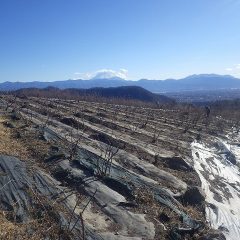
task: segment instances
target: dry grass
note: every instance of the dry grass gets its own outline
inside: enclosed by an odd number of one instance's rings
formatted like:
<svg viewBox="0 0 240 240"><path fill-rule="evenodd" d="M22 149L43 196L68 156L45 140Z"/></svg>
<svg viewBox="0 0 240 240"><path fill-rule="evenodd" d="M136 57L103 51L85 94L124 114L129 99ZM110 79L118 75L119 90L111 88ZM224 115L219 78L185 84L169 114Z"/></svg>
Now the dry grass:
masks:
<svg viewBox="0 0 240 240"><path fill-rule="evenodd" d="M1 211L0 214L0 239L9 240L16 240L14 239L23 240L34 240L55 239L59 239L60 235L64 239L68 240L71 239L72 233L66 230L61 228L59 224L53 216L52 212L45 212L43 216L33 218L28 221L24 223L17 223L13 221L9 221L8 218L9 212L5 212ZM36 208L34 211L36 215Z"/></svg>
<svg viewBox="0 0 240 240"><path fill-rule="evenodd" d="M34 211L36 210L32 209L31 217L28 222L24 223L19 223L14 220L14 212L10 212L0 211L0 239L11 240L15 239L24 240L39 240L46 239L46 235L51 239L58 239L60 234L62 235L61 230L58 223L53 218L53 214L50 215L47 211L44 215L39 218L34 217ZM33 141L34 137L27 140L26 136L30 137L29 136L29 132L22 128L21 127L24 123L21 121L16 122L11 120L11 117L7 115L0 115L0 154L10 155L17 157L22 160L26 161L30 161L33 156L37 157L40 156L40 151L45 152L43 146L39 144L40 140ZM20 129L22 137L20 138L16 138L16 132ZM6 126L6 123L10 123L14 125L14 128L10 128ZM43 203L50 204L46 200L42 199ZM68 239L66 236L64 239Z"/></svg>
<svg viewBox="0 0 240 240"><path fill-rule="evenodd" d="M16 236L20 237L22 239L26 239L28 238L24 238L24 234L25 230L24 226L18 225L11 222L6 219L4 212L0 212L0 239L10 240L15 239L16 239Z"/></svg>
<svg viewBox="0 0 240 240"><path fill-rule="evenodd" d="M18 157L24 160L26 160L29 155L29 153L26 147L22 145L20 141L18 139L14 139L12 136L12 129L5 126L4 123L9 121L10 118L7 116L0 116L0 154L10 155L13 156Z"/></svg>
<svg viewBox="0 0 240 240"><path fill-rule="evenodd" d="M39 129L33 128L33 125L29 126L24 119L19 120L17 121L13 121L10 116L5 115L0 117L0 154L10 155L18 158L27 162L31 162L31 164L42 166L44 160L48 155L49 151L50 143L41 139L40 133ZM14 128L7 127L5 123L13 124Z"/></svg>

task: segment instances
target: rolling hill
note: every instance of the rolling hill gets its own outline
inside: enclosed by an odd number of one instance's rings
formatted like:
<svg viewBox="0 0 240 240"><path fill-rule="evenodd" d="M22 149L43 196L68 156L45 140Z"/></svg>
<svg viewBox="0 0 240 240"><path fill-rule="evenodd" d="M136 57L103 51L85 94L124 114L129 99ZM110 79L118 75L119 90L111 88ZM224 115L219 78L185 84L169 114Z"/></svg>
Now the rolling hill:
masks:
<svg viewBox="0 0 240 240"><path fill-rule="evenodd" d="M38 97L38 96L45 97L59 97L69 99L77 98L85 96L89 96L99 98L111 98L122 99L135 100L147 102L157 103L174 103L174 100L168 97L153 93L141 87L135 86L125 86L121 87L99 88L81 89L73 89L75 88L67 89L61 89L53 87L48 87L43 89L35 88L30 88L20 89L12 92L19 96L23 95L27 96Z"/></svg>

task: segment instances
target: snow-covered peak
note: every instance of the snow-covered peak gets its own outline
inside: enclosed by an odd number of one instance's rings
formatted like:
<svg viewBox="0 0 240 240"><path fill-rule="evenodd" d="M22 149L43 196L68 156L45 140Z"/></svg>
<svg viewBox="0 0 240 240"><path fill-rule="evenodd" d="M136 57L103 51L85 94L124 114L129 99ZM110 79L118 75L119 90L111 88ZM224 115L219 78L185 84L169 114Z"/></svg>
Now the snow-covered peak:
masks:
<svg viewBox="0 0 240 240"><path fill-rule="evenodd" d="M76 80L80 79L84 80L101 79L118 80L127 80L128 70L124 69L115 70L111 69L102 69L100 70L99 70L91 72L76 72L74 73L75 77L72 79Z"/></svg>
<svg viewBox="0 0 240 240"><path fill-rule="evenodd" d="M126 79L127 77L127 73L129 72L125 69L121 69L118 71L113 70L109 69L104 69L97 71L93 77L90 79L115 79L113 78L120 79Z"/></svg>

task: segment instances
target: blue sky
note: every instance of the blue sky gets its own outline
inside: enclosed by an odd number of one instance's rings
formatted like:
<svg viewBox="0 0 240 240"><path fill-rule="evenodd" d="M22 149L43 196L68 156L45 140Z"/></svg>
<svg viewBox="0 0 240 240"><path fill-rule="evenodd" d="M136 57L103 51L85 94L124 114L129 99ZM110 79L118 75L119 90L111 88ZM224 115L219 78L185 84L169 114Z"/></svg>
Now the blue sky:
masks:
<svg viewBox="0 0 240 240"><path fill-rule="evenodd" d="M90 78L97 74L111 74L133 79L147 78L152 79L179 78L192 74L207 73L229 74L240 77L240 0L0 0L0 82L7 81L48 81L80 78Z"/></svg>

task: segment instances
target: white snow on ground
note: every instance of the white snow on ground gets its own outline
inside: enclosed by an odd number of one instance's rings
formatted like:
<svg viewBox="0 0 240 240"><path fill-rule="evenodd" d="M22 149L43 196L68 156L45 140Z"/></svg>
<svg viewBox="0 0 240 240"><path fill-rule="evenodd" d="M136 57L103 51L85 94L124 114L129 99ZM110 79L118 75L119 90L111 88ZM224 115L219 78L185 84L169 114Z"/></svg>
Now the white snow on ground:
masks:
<svg viewBox="0 0 240 240"><path fill-rule="evenodd" d="M240 240L240 172L239 167L234 165L227 160L226 155L223 154L222 149L220 149L213 144L198 142L192 142L192 152L194 163L194 167L197 172L198 173L202 183L202 188L206 195L206 214L207 220L212 228L221 230L225 236L227 240ZM215 143L219 145L224 145L226 149L231 151L235 156L238 163L240 162L240 146L238 145L240 142L240 136L233 141L224 141L220 139L215 139Z"/></svg>

